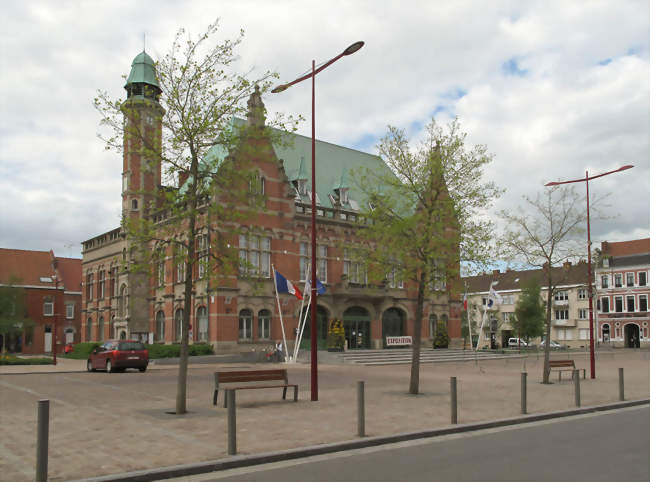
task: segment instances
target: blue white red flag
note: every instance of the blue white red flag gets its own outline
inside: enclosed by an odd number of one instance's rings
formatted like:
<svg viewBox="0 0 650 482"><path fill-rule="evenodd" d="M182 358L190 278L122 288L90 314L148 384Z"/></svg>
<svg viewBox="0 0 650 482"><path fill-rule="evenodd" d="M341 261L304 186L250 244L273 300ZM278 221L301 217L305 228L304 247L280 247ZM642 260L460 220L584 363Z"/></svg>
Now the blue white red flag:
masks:
<svg viewBox="0 0 650 482"><path fill-rule="evenodd" d="M275 276L277 291L279 293L289 293L294 295L298 299L303 299L302 295L299 289L295 286L287 279L281 274L277 271L275 271Z"/></svg>
<svg viewBox="0 0 650 482"><path fill-rule="evenodd" d="M322 295L325 293L326 289L324 285L323 285L317 277L316 281L317 293L318 295ZM306 283L305 288L305 292L307 293L311 293L311 281L309 278Z"/></svg>

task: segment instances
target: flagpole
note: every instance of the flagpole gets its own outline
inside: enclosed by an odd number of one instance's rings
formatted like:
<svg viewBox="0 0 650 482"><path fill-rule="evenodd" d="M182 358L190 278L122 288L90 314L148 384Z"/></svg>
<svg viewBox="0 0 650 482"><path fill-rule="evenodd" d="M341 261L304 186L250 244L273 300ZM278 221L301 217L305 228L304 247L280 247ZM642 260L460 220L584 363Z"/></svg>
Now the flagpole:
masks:
<svg viewBox="0 0 650 482"><path fill-rule="evenodd" d="M301 332L301 328L303 321L303 312L305 296L304 295L301 301L301 305L299 315L299 320L297 329L296 333L294 349L294 361L297 360L299 349L299 339L298 337ZM303 288L303 292L305 295L307 291L306 288L310 271L310 266L307 266L307 272L305 278L305 282Z"/></svg>
<svg viewBox="0 0 650 482"><path fill-rule="evenodd" d="M305 325L306 325L306 318L310 308L311 304L311 295L308 302L307 307L305 311L304 317L301 324L300 332L298 342L298 347L300 343L301 343Z"/></svg>
<svg viewBox="0 0 650 482"><path fill-rule="evenodd" d="M282 314L277 287L276 271L272 263L274 285L275 289L276 298L281 325L282 333L283 340L285 353L288 353L286 341L286 338L283 321ZM287 358L289 357L284 357Z"/></svg>
<svg viewBox="0 0 650 482"><path fill-rule="evenodd" d="M473 347L472 335L471 326L471 322L469 312L469 302L467 298L467 292L465 289L464 300L464 307L466 315L468 326L470 341L470 349L474 348Z"/></svg>

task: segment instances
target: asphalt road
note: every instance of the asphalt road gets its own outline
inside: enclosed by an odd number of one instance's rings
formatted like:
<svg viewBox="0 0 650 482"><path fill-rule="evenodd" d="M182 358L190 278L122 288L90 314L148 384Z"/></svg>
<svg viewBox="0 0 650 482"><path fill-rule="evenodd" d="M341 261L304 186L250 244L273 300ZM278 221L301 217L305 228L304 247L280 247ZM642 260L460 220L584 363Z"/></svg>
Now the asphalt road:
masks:
<svg viewBox="0 0 650 482"><path fill-rule="evenodd" d="M650 407L642 406L529 424L357 450L347 452L215 473L181 479L191 482L225 480L236 482L271 481L285 482L322 481L467 481L650 481Z"/></svg>

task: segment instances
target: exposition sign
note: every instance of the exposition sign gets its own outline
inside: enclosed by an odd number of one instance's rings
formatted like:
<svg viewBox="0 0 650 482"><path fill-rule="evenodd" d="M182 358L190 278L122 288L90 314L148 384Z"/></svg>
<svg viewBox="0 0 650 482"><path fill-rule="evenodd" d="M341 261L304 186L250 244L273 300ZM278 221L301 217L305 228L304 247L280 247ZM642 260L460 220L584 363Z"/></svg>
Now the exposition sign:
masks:
<svg viewBox="0 0 650 482"><path fill-rule="evenodd" d="M387 336L386 339L386 346L409 345L413 344L412 343L412 337L410 336Z"/></svg>

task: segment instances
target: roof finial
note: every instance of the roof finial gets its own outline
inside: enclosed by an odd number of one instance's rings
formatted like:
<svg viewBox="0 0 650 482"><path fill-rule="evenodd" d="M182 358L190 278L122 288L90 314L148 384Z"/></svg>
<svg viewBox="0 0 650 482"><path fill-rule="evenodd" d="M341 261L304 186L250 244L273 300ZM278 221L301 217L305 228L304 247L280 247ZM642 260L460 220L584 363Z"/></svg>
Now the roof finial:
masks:
<svg viewBox="0 0 650 482"><path fill-rule="evenodd" d="M146 52L146 32L143 32L143 51Z"/></svg>

